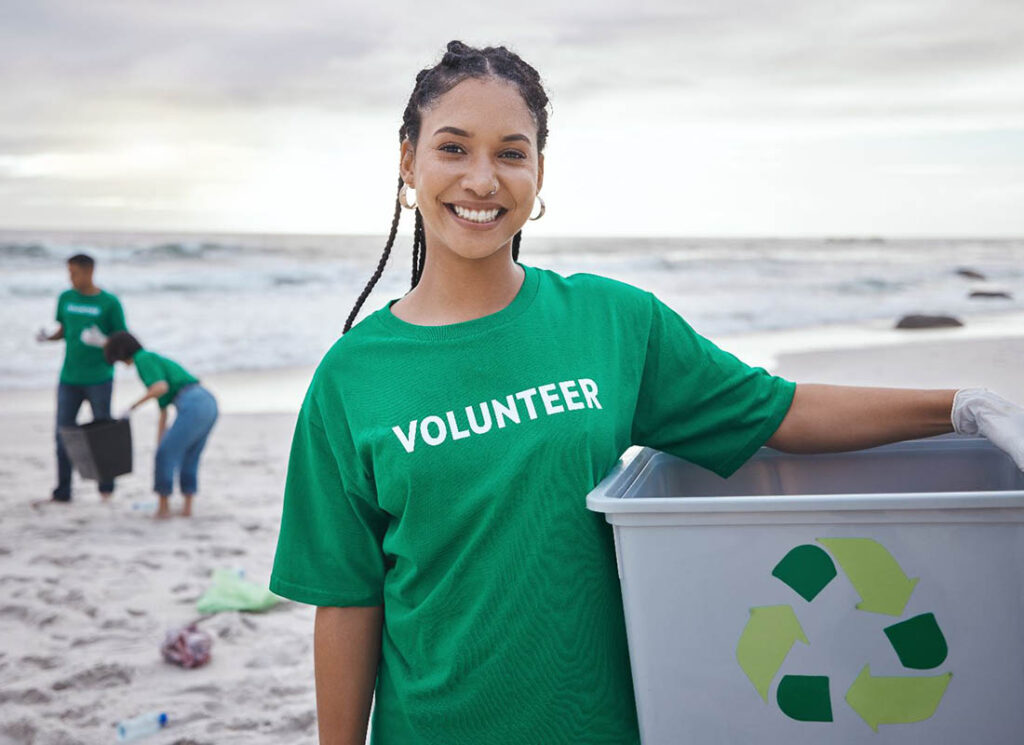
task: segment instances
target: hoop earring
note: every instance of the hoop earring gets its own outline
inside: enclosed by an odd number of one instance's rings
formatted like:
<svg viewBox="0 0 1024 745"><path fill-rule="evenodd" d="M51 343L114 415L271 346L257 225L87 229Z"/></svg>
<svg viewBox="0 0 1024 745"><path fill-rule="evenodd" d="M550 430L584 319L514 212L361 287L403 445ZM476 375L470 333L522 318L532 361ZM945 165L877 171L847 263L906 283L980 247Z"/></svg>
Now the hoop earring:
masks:
<svg viewBox="0 0 1024 745"><path fill-rule="evenodd" d="M536 199L540 204L540 210L538 214L529 218L531 221L535 221L541 219L544 215L546 211L546 206L543 199L537 194Z"/></svg>
<svg viewBox="0 0 1024 745"><path fill-rule="evenodd" d="M400 188L398 196L401 206L406 209L412 210L417 207L417 202L409 203L408 198L408 192L412 191L415 200L415 189L410 189L404 182L401 188Z"/></svg>

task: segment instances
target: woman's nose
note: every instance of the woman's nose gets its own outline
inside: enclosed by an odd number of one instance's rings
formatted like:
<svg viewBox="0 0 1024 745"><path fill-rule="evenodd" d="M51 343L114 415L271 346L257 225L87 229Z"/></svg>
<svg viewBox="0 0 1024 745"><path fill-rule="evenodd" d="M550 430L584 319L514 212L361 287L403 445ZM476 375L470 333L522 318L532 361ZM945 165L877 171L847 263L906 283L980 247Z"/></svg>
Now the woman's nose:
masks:
<svg viewBox="0 0 1024 745"><path fill-rule="evenodd" d="M489 159L479 158L472 162L462 180L462 187L467 190L482 198L493 195L498 183L495 170Z"/></svg>

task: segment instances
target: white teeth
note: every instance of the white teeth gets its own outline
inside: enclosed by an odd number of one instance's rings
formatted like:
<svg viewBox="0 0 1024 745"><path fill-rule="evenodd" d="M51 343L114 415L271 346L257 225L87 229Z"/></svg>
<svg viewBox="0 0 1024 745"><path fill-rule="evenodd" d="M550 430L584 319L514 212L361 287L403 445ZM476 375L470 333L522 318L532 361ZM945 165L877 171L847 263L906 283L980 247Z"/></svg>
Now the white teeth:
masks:
<svg viewBox="0 0 1024 745"><path fill-rule="evenodd" d="M454 210L458 216L464 219L480 223L485 223L494 221L497 217L500 211L499 209L495 209L483 211L472 210L466 209L457 205L453 205Z"/></svg>

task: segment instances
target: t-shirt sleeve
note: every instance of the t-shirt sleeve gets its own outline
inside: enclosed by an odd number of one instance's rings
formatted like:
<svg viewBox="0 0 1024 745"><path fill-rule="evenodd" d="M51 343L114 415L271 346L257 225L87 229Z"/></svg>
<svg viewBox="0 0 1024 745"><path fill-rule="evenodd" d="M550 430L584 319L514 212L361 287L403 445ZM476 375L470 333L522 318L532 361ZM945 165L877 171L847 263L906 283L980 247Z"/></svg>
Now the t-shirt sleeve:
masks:
<svg viewBox="0 0 1024 745"><path fill-rule="evenodd" d="M162 380L166 380L166 376L155 358L151 356L135 355L134 362L138 374L143 383L148 387Z"/></svg>
<svg viewBox="0 0 1024 745"><path fill-rule="evenodd" d="M62 310L64 305L63 300L63 294L58 299L57 305L55 313L55 320L63 326L64 322Z"/></svg>
<svg viewBox="0 0 1024 745"><path fill-rule="evenodd" d="M678 456L709 469L723 477L729 476L757 451L774 433L788 412L795 389L794 383L747 365L698 334L673 310L648 292L652 306L646 355L632 426L632 441Z"/></svg>
<svg viewBox="0 0 1024 745"><path fill-rule="evenodd" d="M361 467L345 417L322 417L308 395L297 421L291 449L285 488L282 520L270 585L273 592L297 601L319 606L375 606L383 603L383 584L386 566L382 544L389 516L377 506L375 489Z"/></svg>
<svg viewBox="0 0 1024 745"><path fill-rule="evenodd" d="M155 356L151 355L136 354L134 362L138 375L147 388L160 381L167 381L167 376ZM162 404L160 408L166 408Z"/></svg>

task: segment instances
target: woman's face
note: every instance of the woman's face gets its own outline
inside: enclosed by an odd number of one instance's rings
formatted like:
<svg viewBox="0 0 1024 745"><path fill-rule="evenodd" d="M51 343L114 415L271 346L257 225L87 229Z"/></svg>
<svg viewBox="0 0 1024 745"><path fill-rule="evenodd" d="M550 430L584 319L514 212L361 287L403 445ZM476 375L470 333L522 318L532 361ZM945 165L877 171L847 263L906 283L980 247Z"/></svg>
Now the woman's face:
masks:
<svg viewBox="0 0 1024 745"><path fill-rule="evenodd" d="M500 80L468 78L439 98L429 109L423 111L419 141L414 149L408 141L402 144L401 172L406 184L415 190L430 251L447 250L467 259L484 258L507 246L529 217L543 179L543 156L538 154L536 125L517 87Z"/></svg>

